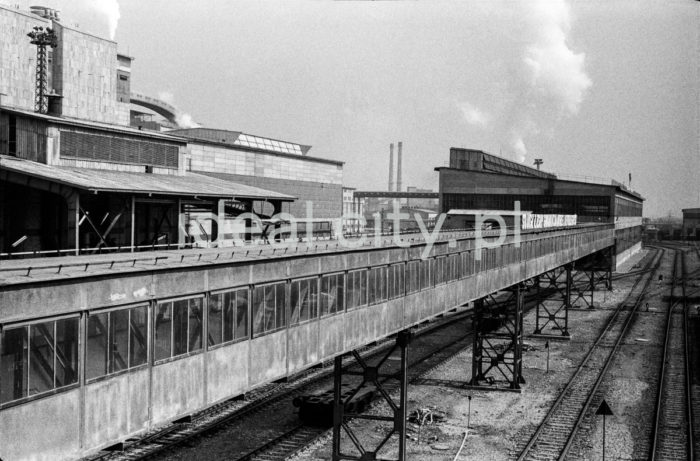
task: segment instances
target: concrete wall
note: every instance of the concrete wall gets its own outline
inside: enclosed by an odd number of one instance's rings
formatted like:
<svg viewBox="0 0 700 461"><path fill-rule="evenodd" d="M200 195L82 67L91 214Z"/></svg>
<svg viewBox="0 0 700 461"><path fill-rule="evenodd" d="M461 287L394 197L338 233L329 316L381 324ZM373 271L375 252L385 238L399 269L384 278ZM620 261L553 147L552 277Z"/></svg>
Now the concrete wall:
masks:
<svg viewBox="0 0 700 461"><path fill-rule="evenodd" d="M34 26L49 27L51 22L0 4L0 31L2 31L2 39L0 43L0 93L5 93L0 98L2 105L29 110L34 110L35 70L36 64L36 47L30 44L30 40L27 36Z"/></svg>
<svg viewBox="0 0 700 461"><path fill-rule="evenodd" d="M53 89L62 96L63 115L88 120L125 125L129 125L129 104L117 101L116 86L117 46L115 42L67 27L57 22L52 22L13 8L0 5L0 27L3 37L0 47L0 93L6 93L2 98L2 105L34 111L36 48L27 36L34 26L53 27L58 37L58 45L52 52L52 62L49 66L48 90Z"/></svg>
<svg viewBox="0 0 700 461"><path fill-rule="evenodd" d="M203 172L212 172L238 175L312 182L317 183L342 185L342 166L334 162L315 161L305 156L288 155L283 156L270 153L249 151L230 147L207 144L190 141L189 148L192 161L192 170Z"/></svg>
<svg viewBox="0 0 700 461"><path fill-rule="evenodd" d="M615 270L617 270L620 266L622 264L628 260L632 256L636 253L641 250L642 246L642 242L641 241L615 255Z"/></svg>

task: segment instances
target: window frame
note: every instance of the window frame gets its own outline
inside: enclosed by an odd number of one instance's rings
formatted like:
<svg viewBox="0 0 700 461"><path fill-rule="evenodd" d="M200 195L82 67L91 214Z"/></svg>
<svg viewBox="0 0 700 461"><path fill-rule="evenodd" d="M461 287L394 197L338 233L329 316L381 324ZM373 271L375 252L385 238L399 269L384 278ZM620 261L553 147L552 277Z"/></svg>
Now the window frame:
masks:
<svg viewBox="0 0 700 461"><path fill-rule="evenodd" d="M151 335L152 333L151 349L152 365L155 366L181 359L205 352L206 348L206 336L207 332L206 328L205 313L208 309L207 298L205 292L200 294L180 296L154 301L151 318ZM189 317L190 307L188 303L187 311L187 351L176 355L174 353L174 343L175 335L174 316L173 311L175 301L201 299L202 331L200 347L195 350L189 351L190 326ZM156 332L157 328L155 316L157 316L159 305L167 303L171 303L170 322L170 356L165 358L156 358Z"/></svg>
<svg viewBox="0 0 700 461"><path fill-rule="evenodd" d="M153 338L149 338L151 316L149 303L136 303L138 304L125 305L100 309L88 310L85 317L85 331L82 337L84 344L84 353L85 359L83 365L83 377L86 385L133 371L148 367L151 362L151 350L150 343ZM118 371L108 372L100 376L88 378L87 374L88 370L89 339L88 338L89 321L91 316L106 314L125 310L129 311L129 316L128 325L130 334L131 320L131 315L130 311L139 308L145 308L146 312L146 323L145 327L146 333L146 359L144 363L130 367L128 365L131 355L131 346L130 335L128 336L127 353L127 367ZM110 328L109 325L106 327L109 335ZM109 344L109 336L107 340Z"/></svg>
<svg viewBox="0 0 700 461"><path fill-rule="evenodd" d="M249 285L240 286L214 290L208 293L206 304L206 350L213 350L250 339L252 330L251 319L251 296L252 291ZM223 305L221 315L222 342L209 345L209 327L210 321L209 314L210 310L211 297L221 294L232 293L236 293L236 309L237 309L238 291L247 290L246 324L246 335L237 339L236 334L237 325L234 323L232 330L233 339L225 340L224 331L225 326ZM234 313L234 322L237 317L237 310Z"/></svg>
<svg viewBox="0 0 700 461"><path fill-rule="evenodd" d="M0 402L0 409L10 408L22 404L79 388L83 382L81 374L82 351L83 313L72 313L53 317L25 320L13 323L0 324L0 361L3 356L3 340L7 330L25 329L26 333L26 352L27 356L26 360L27 367L25 379L26 393L23 397L15 398L6 402ZM53 359L54 363L53 370L53 388L30 395L29 391L31 367L31 326L51 322L53 322L54 340L54 347L57 340L56 335L56 322L70 319L77 319L77 353L75 375L76 377L75 382L58 387L56 387L56 364L55 349Z"/></svg>

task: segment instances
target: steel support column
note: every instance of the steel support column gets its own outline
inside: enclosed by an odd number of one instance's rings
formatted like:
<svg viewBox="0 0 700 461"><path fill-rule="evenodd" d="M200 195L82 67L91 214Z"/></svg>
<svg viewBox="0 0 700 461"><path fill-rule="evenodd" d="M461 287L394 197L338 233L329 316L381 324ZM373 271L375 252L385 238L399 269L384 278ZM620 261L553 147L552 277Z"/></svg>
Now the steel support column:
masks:
<svg viewBox="0 0 700 461"><path fill-rule="evenodd" d="M488 384L494 384L505 379L510 389L518 390L524 381L522 371L523 323L524 287L521 283L510 287L511 295L507 301L498 303L495 307L489 305L489 297L479 299L474 302L473 327L475 332L472 359L472 378L469 385L480 387L484 381Z"/></svg>
<svg viewBox="0 0 700 461"><path fill-rule="evenodd" d="M571 336L568 329L568 312L571 307L572 279L572 265L569 264L545 273L536 277L535 285L536 287L536 325L533 334L538 335L543 334L543 330L548 326L552 329L556 329L561 332L561 336L567 337ZM556 291L555 296L548 296L547 291L551 291L552 288ZM543 288L543 278L547 282ZM557 296L558 294L559 298L551 299Z"/></svg>
<svg viewBox="0 0 700 461"><path fill-rule="evenodd" d="M375 366L368 365L356 350L351 353L362 370L358 372L343 370L343 355L337 356L334 362L334 389L332 461L355 460L368 461L377 460L379 452L395 433L398 437L398 461L406 461L406 440L408 347L411 340L411 331L405 330L398 333L395 344ZM367 385L374 386L389 406L392 414L388 416L374 415L366 415L347 411L348 405L358 392ZM391 423L391 429L376 447L370 449L364 446L347 422L352 419L363 419ZM400 350L400 368L398 372L391 374L380 374L381 367L397 349ZM343 375L353 375L362 377L362 382L358 385L345 397L342 393L342 381ZM388 393L386 381L391 379L399 381L399 401L398 406ZM343 451L342 437L343 433L349 438L358 454L352 454Z"/></svg>

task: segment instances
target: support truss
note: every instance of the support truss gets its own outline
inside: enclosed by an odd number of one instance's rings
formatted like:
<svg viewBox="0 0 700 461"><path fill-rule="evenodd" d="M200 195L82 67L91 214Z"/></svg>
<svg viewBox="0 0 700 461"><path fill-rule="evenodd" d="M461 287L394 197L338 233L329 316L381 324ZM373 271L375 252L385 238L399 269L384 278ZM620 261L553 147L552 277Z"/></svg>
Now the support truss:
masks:
<svg viewBox="0 0 700 461"><path fill-rule="evenodd" d="M472 373L471 386L481 386L483 382L490 384L504 381L508 383L510 389L518 390L524 382L522 374L524 284L518 284L509 288L510 295L505 302L500 302L494 305L494 298L490 296L476 300L474 304L473 324L474 332L474 339L472 359Z"/></svg>
<svg viewBox="0 0 700 461"><path fill-rule="evenodd" d="M539 336L547 327L560 331L562 336L569 337L570 335L568 328L568 312L571 306L572 278L572 265L569 264L545 273L535 278L536 292L536 324L534 334ZM551 295L553 289L555 294Z"/></svg>
<svg viewBox="0 0 700 461"><path fill-rule="evenodd" d="M355 372L342 369L343 356L336 356L334 366L334 398L333 421L333 461L346 460L354 460L367 461L377 460L379 452L396 433L398 437L398 461L404 461L406 457L407 380L407 360L408 348L411 338L411 331L405 330L398 334L394 345L375 366L369 366L356 350L351 353L363 371ZM359 414L347 411L350 401L367 385L373 386L390 407L391 414L387 416ZM376 447L369 449L364 446L347 422L352 419L362 419L387 422L391 424L391 429ZM398 348L401 355L399 371L393 374L381 374L380 369L387 360ZM363 381L358 385L346 396L342 396L342 374L361 376ZM398 405L390 395L385 380L398 380L400 393ZM358 454L350 454L343 451L342 442L343 433L349 438Z"/></svg>

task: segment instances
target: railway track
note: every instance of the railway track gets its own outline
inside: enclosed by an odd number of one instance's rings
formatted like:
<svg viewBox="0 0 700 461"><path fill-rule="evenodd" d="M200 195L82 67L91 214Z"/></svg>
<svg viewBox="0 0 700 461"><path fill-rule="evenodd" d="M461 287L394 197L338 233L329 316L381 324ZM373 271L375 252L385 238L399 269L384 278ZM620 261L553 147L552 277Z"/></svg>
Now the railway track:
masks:
<svg viewBox="0 0 700 461"><path fill-rule="evenodd" d="M597 390L616 353L637 309L645 297L666 250L661 249L657 251L645 266L642 277L636 280L625 300L619 304L608 320L603 330L535 432L521 451L517 461L552 459L564 459L572 445L574 437L594 398Z"/></svg>
<svg viewBox="0 0 700 461"><path fill-rule="evenodd" d="M685 252L678 249L675 253L671 294L666 320L664 344L655 414L655 420L652 435L652 446L649 459L653 461L660 460L693 459L693 440L690 391L689 343L687 323L687 308L685 284L686 270Z"/></svg>

